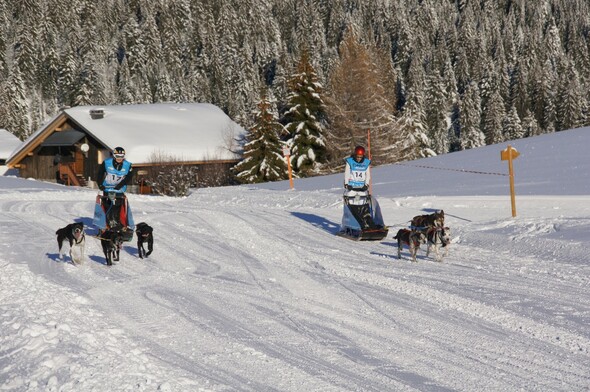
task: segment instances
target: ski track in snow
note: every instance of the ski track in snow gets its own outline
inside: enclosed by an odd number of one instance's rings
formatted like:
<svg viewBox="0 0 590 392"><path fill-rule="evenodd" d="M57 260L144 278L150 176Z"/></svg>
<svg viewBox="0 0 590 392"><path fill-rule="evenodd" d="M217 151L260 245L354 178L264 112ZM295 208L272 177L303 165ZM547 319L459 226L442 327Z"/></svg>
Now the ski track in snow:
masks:
<svg viewBox="0 0 590 392"><path fill-rule="evenodd" d="M136 222L146 221L154 227L155 249L150 259L139 260L134 241L126 243L116 266L106 267L99 241L87 234L87 259L79 266L57 260L56 229L79 218L90 224L94 195L86 191L25 193L21 200L0 193L0 236L11 239L0 244L0 390L19 391L199 391L245 390L250 391L393 391L588 390L590 386L590 304L588 291L590 275L586 238L575 241L560 234L572 230L589 232L590 214L587 208L577 211L576 217L567 216L571 202L589 206L590 197L562 198L527 197L519 220L506 218L506 198L462 197L380 199L386 223L394 224L387 238L379 242L354 242L336 236L342 208L337 195L319 192L274 192L221 188L200 191L185 199L130 195ZM420 249L417 263L412 263L405 248L399 261L393 235L413 216L431 208L444 208L453 237L448 256L439 263Z"/></svg>

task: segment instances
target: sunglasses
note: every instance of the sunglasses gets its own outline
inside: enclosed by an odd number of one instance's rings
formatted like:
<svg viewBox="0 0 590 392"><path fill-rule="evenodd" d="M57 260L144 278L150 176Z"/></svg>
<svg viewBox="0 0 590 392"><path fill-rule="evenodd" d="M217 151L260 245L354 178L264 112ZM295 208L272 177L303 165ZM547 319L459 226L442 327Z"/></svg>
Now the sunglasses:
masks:
<svg viewBox="0 0 590 392"><path fill-rule="evenodd" d="M114 157L117 159L122 159L126 156L123 154L114 154Z"/></svg>

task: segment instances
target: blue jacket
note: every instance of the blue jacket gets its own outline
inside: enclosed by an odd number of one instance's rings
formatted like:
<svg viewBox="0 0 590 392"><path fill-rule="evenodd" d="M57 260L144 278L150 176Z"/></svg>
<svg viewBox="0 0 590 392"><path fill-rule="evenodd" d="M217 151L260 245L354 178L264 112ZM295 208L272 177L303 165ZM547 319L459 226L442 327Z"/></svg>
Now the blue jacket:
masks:
<svg viewBox="0 0 590 392"><path fill-rule="evenodd" d="M120 169L116 169L112 158L107 158L103 163L106 174L102 184L105 188L105 190L112 191L119 193L123 193L126 191L127 185L122 186L119 190L114 188L126 177L130 174L131 168L131 162L124 160L121 165Z"/></svg>
<svg viewBox="0 0 590 392"><path fill-rule="evenodd" d="M355 188L360 188L368 184L370 176L369 167L371 162L368 158L364 158L361 162L357 162L353 157L349 157L345 159L347 167L345 173L345 179L344 183L349 185Z"/></svg>

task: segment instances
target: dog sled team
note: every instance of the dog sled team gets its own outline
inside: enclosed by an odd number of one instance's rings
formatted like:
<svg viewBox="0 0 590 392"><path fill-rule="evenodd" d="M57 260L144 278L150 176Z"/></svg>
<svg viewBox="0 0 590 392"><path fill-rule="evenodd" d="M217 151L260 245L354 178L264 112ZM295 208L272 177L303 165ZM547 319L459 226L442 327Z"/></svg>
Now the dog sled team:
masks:
<svg viewBox="0 0 590 392"><path fill-rule="evenodd" d="M153 228L144 222L135 225L131 209L129 206L125 192L131 179L131 163L125 159L125 150L121 147L116 147L112 153L112 157L106 159L99 167L97 178L97 183L102 194L97 195L94 213L93 224L99 229L96 238L100 240L105 258L106 265L111 266L114 261L119 261L123 243L131 241L135 231L137 239L138 256L143 259L149 256L153 251ZM56 232L60 259L64 258L64 244L67 239L70 246L69 254L71 261L75 264L81 263L85 254L86 237L83 223L76 222L59 229Z"/></svg>
<svg viewBox="0 0 590 392"><path fill-rule="evenodd" d="M431 251L434 250L436 261L442 261L442 257L448 255L448 247L451 241L450 229L444 225L444 211L440 210L431 214L415 216L412 220L409 228L400 229L393 238L397 240L397 251L398 259L401 259L401 251L405 245L409 250L412 261L416 262L417 251L423 243L426 245L426 257L428 257ZM442 251L440 248L444 248L444 255Z"/></svg>
<svg viewBox="0 0 590 392"><path fill-rule="evenodd" d="M351 155L345 159L345 167L343 205L343 215L341 229L337 235L354 240L382 240L388 235L388 228L384 223L378 202L369 192L370 176L370 166L371 160L366 156L364 147L357 145ZM442 257L448 255L448 246L451 240L449 228L444 225L444 211L441 210L429 215L420 215L413 218L409 228L400 229L393 238L397 240L398 258L401 258L402 247L408 247L412 261L416 262L417 252L421 245L426 245L426 257L434 250L436 261L442 261ZM444 254L441 253L441 248L445 248Z"/></svg>
<svg viewBox="0 0 590 392"><path fill-rule="evenodd" d="M102 195L97 195L93 223L99 230L97 238L100 239L107 266L111 266L114 261L119 261L123 243L131 241L135 230L137 237L138 256L142 258L147 257L153 252L153 229L144 222L135 225L125 192L131 177L131 163L125 159L125 149L118 147L113 150L112 157L108 158L100 165L97 178ZM388 227L384 223L378 202L369 192L371 159L365 155L365 147L357 146L351 155L345 159L342 229L336 235L355 240L382 240L388 235ZM393 238L397 240L397 254L400 259L403 247L408 247L412 261L416 262L417 252L421 245L426 245L426 257L433 249L436 261L442 261L442 257L448 255L448 246L451 240L449 228L444 225L444 210L428 215L420 215L413 218L409 228L400 229ZM56 232L59 250L59 258L63 258L62 250L64 242L68 240L70 247L70 258L75 263L79 263L84 258L85 248L85 235L82 223L74 223L60 229ZM149 248L146 252L144 244ZM444 256L440 251L444 248Z"/></svg>

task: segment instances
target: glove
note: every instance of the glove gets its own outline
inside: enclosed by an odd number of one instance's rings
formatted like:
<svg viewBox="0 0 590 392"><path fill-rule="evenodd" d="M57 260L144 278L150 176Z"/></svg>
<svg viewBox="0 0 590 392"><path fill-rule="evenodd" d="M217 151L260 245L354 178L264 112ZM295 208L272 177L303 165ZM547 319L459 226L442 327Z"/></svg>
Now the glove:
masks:
<svg viewBox="0 0 590 392"><path fill-rule="evenodd" d="M99 190L104 191L105 189L104 184L103 186L102 184L98 186Z"/></svg>
<svg viewBox="0 0 590 392"><path fill-rule="evenodd" d="M368 190L368 186L367 185L363 185L361 188L361 191L366 191Z"/></svg>
<svg viewBox="0 0 590 392"><path fill-rule="evenodd" d="M350 190L349 191L353 189L354 188L350 185L346 184L344 186L346 190Z"/></svg>
<svg viewBox="0 0 590 392"><path fill-rule="evenodd" d="M120 190L122 188L122 184L121 183L117 184L114 188L116 190Z"/></svg>

